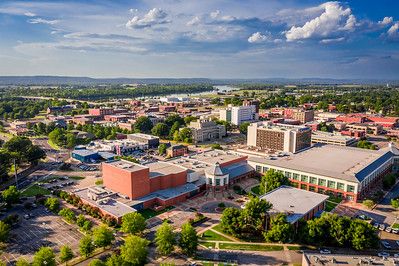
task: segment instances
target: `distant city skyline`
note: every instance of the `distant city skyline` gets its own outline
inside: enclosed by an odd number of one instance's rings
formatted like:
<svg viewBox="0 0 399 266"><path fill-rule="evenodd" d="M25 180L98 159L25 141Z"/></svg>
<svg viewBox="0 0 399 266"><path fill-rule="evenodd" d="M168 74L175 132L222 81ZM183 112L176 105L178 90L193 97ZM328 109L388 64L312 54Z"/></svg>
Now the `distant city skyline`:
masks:
<svg viewBox="0 0 399 266"><path fill-rule="evenodd" d="M310 0L297 1L291 0L256 0L240 1L212 0L196 1L192 0L134 1L77 0L19 1L2 0L0 4L0 75L46 75L141 78L162 77L245 78L311 78L315 77L345 79L399 79L399 4L394 0L333 2Z"/></svg>

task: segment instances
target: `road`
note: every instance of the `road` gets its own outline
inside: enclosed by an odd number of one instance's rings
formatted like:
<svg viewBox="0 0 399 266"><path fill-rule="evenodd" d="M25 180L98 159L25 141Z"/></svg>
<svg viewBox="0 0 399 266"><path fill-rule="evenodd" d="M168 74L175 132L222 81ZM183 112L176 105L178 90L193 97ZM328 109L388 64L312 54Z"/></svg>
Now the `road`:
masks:
<svg viewBox="0 0 399 266"><path fill-rule="evenodd" d="M44 138L38 138L32 139L33 144L40 146L46 153L48 159L54 161L65 161L69 159L70 158L68 150L57 150L51 147L48 142L48 138L46 137L42 137Z"/></svg>

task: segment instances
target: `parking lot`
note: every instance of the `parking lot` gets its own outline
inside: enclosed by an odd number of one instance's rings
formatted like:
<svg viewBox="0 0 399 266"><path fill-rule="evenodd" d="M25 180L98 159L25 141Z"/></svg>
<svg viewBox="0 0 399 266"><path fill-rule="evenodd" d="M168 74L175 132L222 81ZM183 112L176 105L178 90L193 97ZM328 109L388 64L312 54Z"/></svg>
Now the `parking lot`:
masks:
<svg viewBox="0 0 399 266"><path fill-rule="evenodd" d="M64 222L60 217L49 212L42 206L36 208L29 211L22 209L13 213L20 215L19 216L19 225L11 230L10 241L4 253L1 254L0 259L8 263L15 262L18 258L23 257L30 261L34 254L40 247L47 246L52 248L56 253L59 252L60 247L64 245L69 245L76 254L79 241L82 235L77 229L77 228ZM32 215L29 219L24 218L25 215Z"/></svg>

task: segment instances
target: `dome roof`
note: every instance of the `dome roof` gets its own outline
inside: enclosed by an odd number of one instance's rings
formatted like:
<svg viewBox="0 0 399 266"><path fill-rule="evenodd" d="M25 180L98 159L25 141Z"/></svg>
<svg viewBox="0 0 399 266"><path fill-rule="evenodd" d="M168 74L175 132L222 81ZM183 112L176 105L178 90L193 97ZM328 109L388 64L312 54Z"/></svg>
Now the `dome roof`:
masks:
<svg viewBox="0 0 399 266"><path fill-rule="evenodd" d="M206 172L211 175L216 176L222 176L224 175L222 171L219 163L218 162L214 165L213 165L206 169Z"/></svg>

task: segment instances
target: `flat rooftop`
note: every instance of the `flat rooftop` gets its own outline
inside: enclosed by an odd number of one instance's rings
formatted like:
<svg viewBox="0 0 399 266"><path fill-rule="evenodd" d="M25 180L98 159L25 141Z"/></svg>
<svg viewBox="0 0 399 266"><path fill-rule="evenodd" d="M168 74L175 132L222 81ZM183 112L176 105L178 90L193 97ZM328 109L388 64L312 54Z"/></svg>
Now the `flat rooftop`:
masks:
<svg viewBox="0 0 399 266"><path fill-rule="evenodd" d="M127 171L134 172L139 170L148 169L148 167L132 162L125 160L114 160L116 161L106 162L106 164L111 165L118 168L123 169Z"/></svg>
<svg viewBox="0 0 399 266"><path fill-rule="evenodd" d="M186 169L183 168L179 166L163 162L155 162L147 164L143 165L149 168L150 173L149 174L150 178L172 174L180 173L182 172L186 172Z"/></svg>
<svg viewBox="0 0 399 266"><path fill-rule="evenodd" d="M159 137L147 134L139 133L134 133L132 134L127 135L129 136L136 137L145 139L150 140L155 139L159 139Z"/></svg>
<svg viewBox="0 0 399 266"><path fill-rule="evenodd" d="M357 254L355 255L331 254L307 253L304 254L306 263L301 265L324 266L349 265L370 265L391 266L399 264L399 259L393 257L386 259L375 256Z"/></svg>
<svg viewBox="0 0 399 266"><path fill-rule="evenodd" d="M344 180L354 182L362 181L365 176L384 162L389 159L391 155L388 149L382 149L377 151L357 148L332 145L314 145L313 147L293 155L282 157L264 158L250 157L248 161L273 166L315 174Z"/></svg>
<svg viewBox="0 0 399 266"><path fill-rule="evenodd" d="M283 213L287 213L287 222L294 223L300 219L305 215L316 207L323 202L328 199L329 196L317 193L296 188L288 186L282 186L265 194L261 198L273 204L271 212Z"/></svg>

